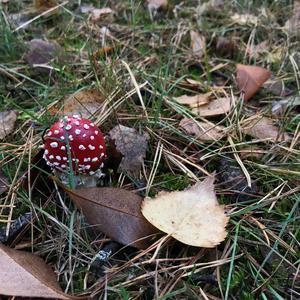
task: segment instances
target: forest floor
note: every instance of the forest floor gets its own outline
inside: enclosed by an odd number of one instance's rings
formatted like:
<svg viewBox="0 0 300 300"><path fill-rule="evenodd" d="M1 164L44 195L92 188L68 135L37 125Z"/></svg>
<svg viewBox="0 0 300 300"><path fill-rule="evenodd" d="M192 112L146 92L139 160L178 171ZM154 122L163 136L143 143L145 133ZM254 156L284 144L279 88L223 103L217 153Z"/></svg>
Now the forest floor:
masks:
<svg viewBox="0 0 300 300"><path fill-rule="evenodd" d="M243 1L147 1L72 1L2 1L0 8L0 178L0 241L13 248L37 254L53 269L60 286L65 293L77 295L92 294L97 299L300 299L299 249L300 233L299 220L300 174L299 127L300 54L299 50L300 2L259 0ZM230 219L227 228L227 238L215 248L202 248L185 245L174 239L167 239L158 246L140 250L125 245L121 248L109 242L108 236L90 234L86 219L69 198L41 157L44 132L61 116L75 111L86 116L96 123L108 138L111 129L121 124L149 136L147 152L140 169L132 175L126 168L120 169L110 152L105 163L105 179L100 182L102 186L118 187L153 197L160 191L182 190L215 172L215 189L219 203L223 204ZM259 83L259 88L247 100L237 79L237 64L262 67L269 74L266 82ZM215 106L209 114L202 114L200 101L208 102L220 98L230 101L230 107L220 113ZM104 247L116 247L116 251L105 261L97 264L97 254ZM249 131L258 118L267 122Z"/></svg>

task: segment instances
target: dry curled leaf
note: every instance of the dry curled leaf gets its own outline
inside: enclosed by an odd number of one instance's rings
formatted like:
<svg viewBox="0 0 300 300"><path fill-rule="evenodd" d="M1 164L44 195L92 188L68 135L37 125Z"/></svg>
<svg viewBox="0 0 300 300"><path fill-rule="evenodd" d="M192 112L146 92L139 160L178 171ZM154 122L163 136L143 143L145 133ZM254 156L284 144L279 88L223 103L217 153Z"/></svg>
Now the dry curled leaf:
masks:
<svg viewBox="0 0 300 300"><path fill-rule="evenodd" d="M206 47L206 40L204 36L199 33L195 31L191 30L190 33L191 43L191 47L193 55L199 58L201 58L205 55Z"/></svg>
<svg viewBox="0 0 300 300"><path fill-rule="evenodd" d="M103 104L105 99L103 95L96 89L87 89L89 90L84 90L76 92L65 99L64 99L63 103L58 103L60 104L49 108L50 113L53 114L65 115L66 114L78 114L85 118L89 118L97 113L102 113L101 109L103 108ZM62 109L59 108L62 106Z"/></svg>
<svg viewBox="0 0 300 300"><path fill-rule="evenodd" d="M208 103L209 101L210 93L205 93L207 94L199 94L191 96L185 95L179 97L173 98L179 103L188 105L191 107L197 107Z"/></svg>
<svg viewBox="0 0 300 300"><path fill-rule="evenodd" d="M237 50L237 46L234 40L228 37L224 37L220 36L216 38L215 43L215 50L217 54L223 57L233 57L233 56Z"/></svg>
<svg viewBox="0 0 300 300"><path fill-rule="evenodd" d="M17 113L14 111L2 111L4 112L0 112L0 140L4 139L5 137L13 132L14 127L17 117Z"/></svg>
<svg viewBox="0 0 300 300"><path fill-rule="evenodd" d="M62 51L61 47L57 44L54 42L45 41L40 39L32 39L28 44L28 50L25 56L25 61L32 67L37 67L37 70L42 73L47 73L51 70L51 66L47 65L55 58L56 58L60 60L63 58Z"/></svg>
<svg viewBox="0 0 300 300"><path fill-rule="evenodd" d="M216 141L222 138L226 134L224 126L217 126L214 124L210 122L196 122L196 121L192 119L185 118L180 121L179 126L184 129L187 133L194 136L198 139L204 141Z"/></svg>
<svg viewBox="0 0 300 300"><path fill-rule="evenodd" d="M114 143L116 148L123 156L120 164L120 168L125 171L126 171L135 176L139 173L143 160L145 156L148 145L149 136L146 132L138 133L136 129L120 125L117 125L109 132L110 138Z"/></svg>
<svg viewBox="0 0 300 300"><path fill-rule="evenodd" d="M147 247L150 241L149 236L150 236L158 232L143 216L140 210L142 201L142 197L132 192L118 188L87 188L75 190L67 190L71 198L75 203L77 207L81 209L89 224L93 225L93 229L106 234L112 239L124 245L128 245L143 249Z"/></svg>
<svg viewBox="0 0 300 300"><path fill-rule="evenodd" d="M110 14L113 14L114 12L115 11L108 7L104 7L106 8L94 8L91 10L92 18L93 21L96 22L100 20L102 16Z"/></svg>
<svg viewBox="0 0 300 300"><path fill-rule="evenodd" d="M229 112L231 110L232 106L232 99L228 97L222 97L224 98L220 98L212 100L208 103L198 107L192 109L192 112L198 115L203 117L208 116L213 116L225 114Z"/></svg>
<svg viewBox="0 0 300 300"><path fill-rule="evenodd" d="M277 142L287 141L291 138L288 133L282 132L280 130L277 126L274 125L272 120L268 118L260 116L258 116L250 118L243 123L241 129L242 132L260 140L264 141L268 141Z"/></svg>
<svg viewBox="0 0 300 300"><path fill-rule="evenodd" d="M153 199L148 197L144 199L142 206L142 213L149 222L159 229L185 244L200 247L212 248L224 240L227 234L225 228L229 218L225 215L224 208L218 203L214 189L214 177L207 177L204 181L196 183L195 185L183 191L167 192L161 192Z"/></svg>
<svg viewBox="0 0 300 300"><path fill-rule="evenodd" d="M250 98L256 94L259 89L264 83L264 82L268 80L271 75L271 72L261 67L253 66L239 64L238 63L236 73L237 71L237 80L238 88L242 91L244 92L244 98L245 100L249 100Z"/></svg>
<svg viewBox="0 0 300 300"><path fill-rule="evenodd" d="M44 263L42 259L30 253L15 250L0 244L0 294L9 296L32 297L50 298L59 299L70 299L72 298L62 292L56 280L55 275L49 266Z"/></svg>

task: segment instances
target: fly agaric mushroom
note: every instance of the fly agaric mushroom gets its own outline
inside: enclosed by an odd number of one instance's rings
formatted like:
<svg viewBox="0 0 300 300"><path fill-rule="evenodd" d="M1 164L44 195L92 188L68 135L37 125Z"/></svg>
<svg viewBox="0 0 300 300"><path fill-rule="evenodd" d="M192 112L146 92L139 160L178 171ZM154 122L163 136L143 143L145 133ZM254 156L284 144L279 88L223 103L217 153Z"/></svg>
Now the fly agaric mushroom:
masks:
<svg viewBox="0 0 300 300"><path fill-rule="evenodd" d="M72 168L74 175L101 175L101 169L103 166L103 162L106 156L106 147L103 135L98 127L89 120L81 118L77 115L68 116L54 123L48 131L45 137L44 146L44 158L50 167L64 174L70 174L70 169Z"/></svg>

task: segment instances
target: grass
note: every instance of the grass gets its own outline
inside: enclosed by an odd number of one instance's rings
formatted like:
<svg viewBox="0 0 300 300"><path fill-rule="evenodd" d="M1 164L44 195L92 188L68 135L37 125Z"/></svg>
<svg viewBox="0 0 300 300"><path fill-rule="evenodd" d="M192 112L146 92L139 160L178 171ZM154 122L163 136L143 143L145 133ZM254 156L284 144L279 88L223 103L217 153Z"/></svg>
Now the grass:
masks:
<svg viewBox="0 0 300 300"><path fill-rule="evenodd" d="M9 18L18 11L31 18L39 13L30 1L11 1L1 6L0 27L0 99L1 111L14 109L19 112L15 132L0 142L0 166L10 182L9 190L0 197L0 217L0 221L6 229L9 222L28 212L33 213L33 220L18 237L9 242L10 246L36 253L52 266L63 291L76 294L91 293L100 299L285 299L296 299L300 298L299 275L299 146L299 109L291 106L283 115L271 116L272 101L285 99L263 88L249 103L239 103L237 109L224 116L209 119L216 124L225 126L238 153L250 147L259 148L262 154L259 158L250 156L243 159L243 163L259 191L236 202L237 191L221 179L221 161L225 162L225 167L238 166L231 143L226 137L213 142L200 141L182 131L178 125L182 117L194 118L199 121L204 119L192 114L188 108L177 103L173 98L185 94L215 92L223 86L227 93L239 96L235 80L235 64L240 63L261 65L271 70L275 79L280 77L286 86L293 91L293 96L299 95L299 36L283 28L292 11L292 1L225 1L221 9L210 7L201 12L198 1L171 1L166 9L158 12L153 21L142 1L108 1L101 6L114 8L115 16L103 16L99 22L93 23L87 14L80 14L78 5L98 5L97 1L70 1L55 13L32 22L25 30L13 31L15 27L10 25ZM36 158L43 133L57 117L50 114L47 107L57 101L61 103L69 94L92 87L98 89L106 99L109 108L105 114L93 117L105 133L118 124L147 131L152 139L143 166L148 177L153 169L151 180L147 182L142 173L136 178L110 170L108 174L110 184L153 196L161 190L181 190L216 170L216 190L220 202L226 205L226 210L231 217L226 240L214 249L205 249L186 246L172 239L167 239L158 248L157 244L142 252L124 246L103 267L104 275L99 276L91 271L92 261L109 239L103 235L92 236L83 215L76 209L63 190L49 180L50 171ZM278 126L295 137L292 143L264 143L240 133L241 120L259 110L275 120ZM42 75L23 60L31 38L54 40L65 50L67 61L54 61L53 66L58 70ZM201 62L191 55L189 30L199 30L207 39L207 53ZM220 54L214 46L218 36L235 42L236 47L233 55ZM267 39L269 46L263 54L249 58L245 53L247 44L258 44ZM257 23L235 23L230 17L235 14L251 14L257 17ZM103 26L109 27L110 34L102 45L101 32ZM187 78L199 81L196 87L186 83ZM24 186L23 179L27 171L32 177ZM141 86L139 96L134 81ZM112 48L107 53L103 46Z"/></svg>

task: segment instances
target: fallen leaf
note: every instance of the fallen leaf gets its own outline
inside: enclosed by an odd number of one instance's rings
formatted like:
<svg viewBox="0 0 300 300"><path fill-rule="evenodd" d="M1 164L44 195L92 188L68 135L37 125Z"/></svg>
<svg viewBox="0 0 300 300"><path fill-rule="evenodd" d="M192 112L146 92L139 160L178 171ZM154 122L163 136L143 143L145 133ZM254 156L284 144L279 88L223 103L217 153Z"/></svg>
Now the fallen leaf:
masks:
<svg viewBox="0 0 300 300"><path fill-rule="evenodd" d="M255 57L256 58L260 57L263 53L267 52L270 44L270 42L266 40L256 45L250 44L247 46L246 50L246 54L251 58Z"/></svg>
<svg viewBox="0 0 300 300"><path fill-rule="evenodd" d="M200 16L209 11L213 12L221 10L223 7L224 9L224 0L210 0L208 1L203 3L197 7L197 15Z"/></svg>
<svg viewBox="0 0 300 300"><path fill-rule="evenodd" d="M295 107L300 105L300 97L291 97L278 101L273 101L272 104L272 114L274 115L278 115L282 114L290 107Z"/></svg>
<svg viewBox="0 0 300 300"><path fill-rule="evenodd" d="M199 33L195 31L192 30L190 31L191 45L193 55L199 58L201 58L205 55L206 47L206 40L204 36Z"/></svg>
<svg viewBox="0 0 300 300"><path fill-rule="evenodd" d="M217 54L223 57L233 57L233 56L237 50L237 46L234 40L230 38L219 36L221 37L217 37L215 41L215 50Z"/></svg>
<svg viewBox="0 0 300 300"><path fill-rule="evenodd" d="M80 11L80 12L84 14L92 12L92 11L94 8L94 6L90 5L83 5L79 7Z"/></svg>
<svg viewBox="0 0 300 300"><path fill-rule="evenodd" d="M103 113L102 109L105 98L97 89L87 89L89 90L84 90L76 92L63 100L63 103L60 102L54 106L53 106L48 109L50 113L54 115L57 114L61 115L72 114L78 114L85 118L89 118L93 115Z"/></svg>
<svg viewBox="0 0 300 300"><path fill-rule="evenodd" d="M204 141L216 141L222 138L226 134L224 126L217 126L214 124L210 122L197 122L191 119L185 118L180 121L179 126L184 129L187 133L194 136L198 139Z"/></svg>
<svg viewBox="0 0 300 300"><path fill-rule="evenodd" d="M237 67L237 80L238 88L242 91L244 92L244 100L248 100L253 96L254 96L259 89L264 83L264 82L268 80L271 75L271 72L261 67L253 66L238 64Z"/></svg>
<svg viewBox="0 0 300 300"><path fill-rule="evenodd" d="M240 202L252 200L253 198L259 191L258 187L254 179L251 182L251 187L249 187L248 182L243 170L241 168L236 162L235 160L229 159L225 156L218 161L218 181L222 188L230 195L225 195L233 202Z"/></svg>
<svg viewBox="0 0 300 300"><path fill-rule="evenodd" d="M265 142L267 141L278 142L287 141L291 139L290 135L287 133L281 132L279 128L278 127L274 125L272 120L268 118L260 116L256 116L244 121L241 125L241 131L245 134L247 134L253 137L261 140Z"/></svg>
<svg viewBox="0 0 300 300"><path fill-rule="evenodd" d="M205 93L207 94L199 94L191 96L185 95L179 97L173 98L179 103L188 105L191 107L197 107L208 103L209 101L210 93Z"/></svg>
<svg viewBox="0 0 300 300"><path fill-rule="evenodd" d="M284 30L285 29L290 33L295 33L299 30L300 26L300 2L298 1L294 1L294 4L291 18L287 20L284 26Z"/></svg>
<svg viewBox="0 0 300 300"><path fill-rule="evenodd" d="M146 2L147 6L151 19L153 19L157 14L158 10L162 9L166 9L168 5L168 0L147 0Z"/></svg>
<svg viewBox="0 0 300 300"><path fill-rule="evenodd" d="M93 228L98 231L107 234L111 239L124 245L128 245L143 249L147 247L150 241L148 237L158 232L143 216L140 210L143 198L132 192L118 188L96 188L86 188L75 190L67 190L72 200L73 200L77 207L81 209L89 224L93 225Z"/></svg>
<svg viewBox="0 0 300 300"><path fill-rule="evenodd" d="M11 110L12 111L6 111L0 112L0 140L3 140L5 137L13 132L15 123L17 118L17 114L15 111Z"/></svg>
<svg viewBox="0 0 300 300"><path fill-rule="evenodd" d="M250 14L239 14L237 13L233 15L232 14L231 18L233 22L238 24L241 25L257 25L258 21L258 17L254 15Z"/></svg>
<svg viewBox="0 0 300 300"><path fill-rule="evenodd" d="M8 192L9 184L8 180L7 178L1 169L0 170L0 196L3 192L4 194L7 190Z"/></svg>
<svg viewBox="0 0 300 300"><path fill-rule="evenodd" d="M55 275L49 266L44 263L42 259L30 253L15 250L0 244L0 263L1 267L0 274L0 294L9 296L34 297L64 299L72 299L62 292L56 280Z"/></svg>
<svg viewBox="0 0 300 300"><path fill-rule="evenodd" d="M274 95L284 97L288 96L292 94L293 94L293 90L290 89L285 86L284 81L285 80L275 79L271 79L273 80L269 80L263 84L263 87L273 94Z"/></svg>
<svg viewBox="0 0 300 300"><path fill-rule="evenodd" d="M146 132L142 133L143 134L138 133L136 129L120 125L116 125L109 133L111 140L113 140L117 150L123 155L123 157L120 164L120 168L124 171L126 171L135 176L137 176L141 168L142 163L145 156L148 145L149 136Z"/></svg>
<svg viewBox="0 0 300 300"><path fill-rule="evenodd" d="M34 5L37 10L43 12L41 11L45 11L51 8L56 6L58 3L57 4L55 0L34 0Z"/></svg>
<svg viewBox="0 0 300 300"><path fill-rule="evenodd" d="M59 45L53 42L50 42L39 39L32 39L28 44L28 50L25 56L25 61L32 67L36 67L37 70L42 73L49 73L52 69L50 65L48 65L52 60L56 58L60 60L63 59L63 54L62 56L63 51Z"/></svg>
<svg viewBox="0 0 300 300"><path fill-rule="evenodd" d="M222 97L224 98L220 98L212 100L208 103L193 109L192 108L192 112L200 116L213 116L225 114L229 112L231 110L232 106L232 99L228 97Z"/></svg>
<svg viewBox="0 0 300 300"><path fill-rule="evenodd" d="M225 214L223 206L219 206L214 189L214 177L207 177L204 181L196 183L195 185L183 191L167 192L161 192L153 199L148 197L144 199L142 206L142 213L149 222L159 229L185 244L200 247L210 248L214 247L224 240L227 234L225 227L229 219Z"/></svg>
<svg viewBox="0 0 300 300"><path fill-rule="evenodd" d="M115 11L108 7L104 7L106 8L99 8L101 9L95 8L91 11L92 17L92 21L96 22L100 20L103 15L113 14L114 12Z"/></svg>

